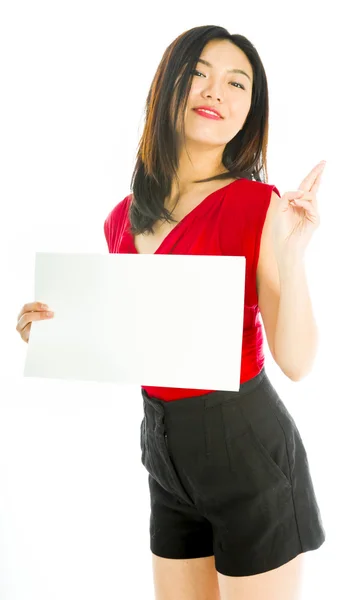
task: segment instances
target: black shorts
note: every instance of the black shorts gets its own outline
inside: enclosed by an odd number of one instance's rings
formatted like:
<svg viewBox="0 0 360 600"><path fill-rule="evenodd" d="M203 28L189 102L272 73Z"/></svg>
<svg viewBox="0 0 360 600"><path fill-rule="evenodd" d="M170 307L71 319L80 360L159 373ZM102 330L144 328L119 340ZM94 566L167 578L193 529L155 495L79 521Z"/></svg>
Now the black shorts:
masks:
<svg viewBox="0 0 360 600"><path fill-rule="evenodd" d="M174 559L187 559L214 556L217 571L227 576L247 576L269 571L286 563L301 553L319 548L325 540L325 534L312 482L306 451L294 420L275 390L263 369L257 376L242 384L237 392L216 391L204 395L167 402L150 396L142 389L144 416L141 425L141 461L148 472L151 511L150 516L150 549L156 556Z"/></svg>

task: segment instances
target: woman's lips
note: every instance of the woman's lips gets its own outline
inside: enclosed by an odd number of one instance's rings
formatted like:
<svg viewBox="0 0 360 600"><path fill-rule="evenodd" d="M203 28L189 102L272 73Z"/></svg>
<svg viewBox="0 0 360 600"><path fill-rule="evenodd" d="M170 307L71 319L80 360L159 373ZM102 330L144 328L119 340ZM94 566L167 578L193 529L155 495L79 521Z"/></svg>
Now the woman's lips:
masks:
<svg viewBox="0 0 360 600"><path fill-rule="evenodd" d="M195 112L199 115L206 118L216 120L221 120L221 117L218 116L214 114L210 114L201 109L194 109L194 113Z"/></svg>

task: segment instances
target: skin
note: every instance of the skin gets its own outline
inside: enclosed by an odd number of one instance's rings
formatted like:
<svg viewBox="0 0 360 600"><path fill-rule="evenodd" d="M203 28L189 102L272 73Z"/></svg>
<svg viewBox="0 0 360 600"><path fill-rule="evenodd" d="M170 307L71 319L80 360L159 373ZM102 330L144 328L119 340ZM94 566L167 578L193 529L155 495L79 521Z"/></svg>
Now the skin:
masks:
<svg viewBox="0 0 360 600"><path fill-rule="evenodd" d="M31 329L31 322L46 319L53 318L54 313L48 314L47 309L40 307L42 303L38 302L33 302L24 304L19 313L17 319L16 329L19 333L24 342L28 343Z"/></svg>

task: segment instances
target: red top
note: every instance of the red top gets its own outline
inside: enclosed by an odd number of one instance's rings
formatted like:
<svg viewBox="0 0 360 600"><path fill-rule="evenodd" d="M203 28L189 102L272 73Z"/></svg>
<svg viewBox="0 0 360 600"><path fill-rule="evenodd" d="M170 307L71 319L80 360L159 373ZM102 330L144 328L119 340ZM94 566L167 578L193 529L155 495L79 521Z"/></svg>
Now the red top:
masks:
<svg viewBox="0 0 360 600"><path fill-rule="evenodd" d="M259 311L256 284L256 273L260 248L261 234L273 190L280 196L278 189L273 185L246 179L239 179L228 184L208 195L169 232L154 254L211 255L246 256L244 314L241 367L239 382L240 384L256 376L261 370L264 364L263 341L263 334ZM130 194L117 204L108 215L104 223L104 232L110 253L138 254L133 238L128 229L130 225L128 213L132 195ZM165 401L206 394L215 390L207 390L142 386L149 394Z"/></svg>

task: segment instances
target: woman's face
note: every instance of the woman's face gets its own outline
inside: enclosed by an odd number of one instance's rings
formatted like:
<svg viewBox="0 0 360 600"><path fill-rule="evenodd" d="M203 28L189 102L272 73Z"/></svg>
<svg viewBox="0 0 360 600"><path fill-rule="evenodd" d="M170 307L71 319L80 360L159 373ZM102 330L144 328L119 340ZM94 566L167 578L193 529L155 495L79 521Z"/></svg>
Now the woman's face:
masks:
<svg viewBox="0 0 360 600"><path fill-rule="evenodd" d="M192 82L184 117L185 131L185 140L208 146L225 146L238 132L243 126L251 106L253 75L251 64L243 51L227 40L215 40L208 43L204 48L192 76ZM199 106L208 106L217 110L222 115L220 120L209 119L201 115L193 109ZM231 72L234 68L239 72Z"/></svg>

